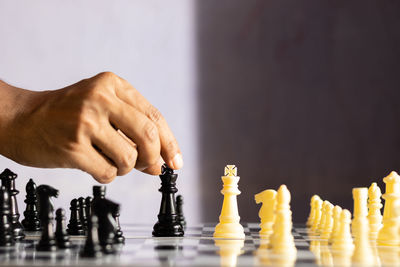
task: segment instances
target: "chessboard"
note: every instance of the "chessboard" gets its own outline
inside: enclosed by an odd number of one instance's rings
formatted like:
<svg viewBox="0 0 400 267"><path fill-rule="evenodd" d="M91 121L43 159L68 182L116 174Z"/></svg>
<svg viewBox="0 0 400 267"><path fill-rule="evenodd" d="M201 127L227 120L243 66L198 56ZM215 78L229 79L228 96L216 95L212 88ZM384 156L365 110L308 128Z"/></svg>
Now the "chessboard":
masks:
<svg viewBox="0 0 400 267"><path fill-rule="evenodd" d="M92 259L83 258L78 255L85 243L85 236L71 236L73 248L48 252L37 251L35 247L40 237L40 232L26 232L26 238L10 248L0 248L0 265L15 266L56 266L60 265L81 266L181 266L271 266L280 262L284 263L285 258L269 261L264 249L260 249L263 243L258 233L260 229L258 223L242 223L246 236L245 240L213 239L213 234L216 223L208 223L199 225L187 226L184 237L152 237L153 225L135 224L122 224L122 228L125 238L125 244L120 246L117 253L113 255L104 255L100 258ZM310 250L310 242L305 225L295 225L292 230L297 250L296 266L311 266L318 263L318 259Z"/></svg>

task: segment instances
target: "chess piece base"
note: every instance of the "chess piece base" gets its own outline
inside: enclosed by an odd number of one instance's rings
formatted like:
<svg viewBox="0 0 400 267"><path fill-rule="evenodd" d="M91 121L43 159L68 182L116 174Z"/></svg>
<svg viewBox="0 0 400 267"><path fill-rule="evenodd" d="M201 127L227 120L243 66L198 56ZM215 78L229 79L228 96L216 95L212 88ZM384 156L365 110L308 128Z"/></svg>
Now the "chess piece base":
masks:
<svg viewBox="0 0 400 267"><path fill-rule="evenodd" d="M182 225L178 222L164 222L164 223L159 221L154 225L152 235L156 237L180 237L184 235L184 231Z"/></svg>
<svg viewBox="0 0 400 267"><path fill-rule="evenodd" d="M240 239L244 239L245 237L244 230L241 224L239 223L220 223L215 227L215 231L213 237L218 238L227 238Z"/></svg>

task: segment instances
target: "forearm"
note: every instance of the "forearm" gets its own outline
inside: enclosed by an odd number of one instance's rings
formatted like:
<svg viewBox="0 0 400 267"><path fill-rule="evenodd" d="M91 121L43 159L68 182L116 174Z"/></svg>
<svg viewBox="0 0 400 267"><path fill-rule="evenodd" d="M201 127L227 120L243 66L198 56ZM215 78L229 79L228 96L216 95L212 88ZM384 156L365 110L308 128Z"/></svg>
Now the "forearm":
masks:
<svg viewBox="0 0 400 267"><path fill-rule="evenodd" d="M16 131L21 131L21 129L18 125L18 118L23 114L29 113L32 106L30 105L33 101L35 95L39 93L31 91L12 86L0 80L0 154L9 157L11 153L13 153L10 149L16 146L10 145L13 143L18 141L15 135Z"/></svg>

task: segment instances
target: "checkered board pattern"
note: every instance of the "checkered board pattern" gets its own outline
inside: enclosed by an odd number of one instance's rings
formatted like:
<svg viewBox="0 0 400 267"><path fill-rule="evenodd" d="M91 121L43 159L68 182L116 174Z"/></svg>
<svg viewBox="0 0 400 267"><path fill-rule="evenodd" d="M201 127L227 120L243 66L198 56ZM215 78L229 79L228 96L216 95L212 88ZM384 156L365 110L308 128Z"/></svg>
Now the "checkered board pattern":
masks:
<svg viewBox="0 0 400 267"><path fill-rule="evenodd" d="M125 245L119 248L117 255L106 255L98 259L84 259L79 256L79 252L83 245L85 236L71 237L74 247L68 250L59 250L55 252L37 252L34 247L38 240L39 233L29 233L26 239L12 248L0 248L0 265L15 266L56 266L60 265L83 266L172 266L221 266L220 249L212 237L216 223L207 223L202 225L188 226L185 232L185 236L181 238L155 238L151 236L152 230L152 225L127 224L121 226L126 240ZM260 245L260 239L258 233L260 229L257 223L242 223L246 234L246 238L240 254L237 258L237 266L263 266L257 256L256 250ZM306 228L302 225L295 225L293 232L297 249L297 256L296 265L303 266L315 265L315 258L309 249L309 242Z"/></svg>

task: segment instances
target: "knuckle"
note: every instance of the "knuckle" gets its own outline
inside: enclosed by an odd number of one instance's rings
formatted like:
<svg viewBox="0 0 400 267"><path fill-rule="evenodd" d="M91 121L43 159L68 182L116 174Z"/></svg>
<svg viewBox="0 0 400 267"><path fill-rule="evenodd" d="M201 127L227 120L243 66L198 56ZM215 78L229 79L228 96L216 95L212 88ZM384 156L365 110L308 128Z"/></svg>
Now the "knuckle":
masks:
<svg viewBox="0 0 400 267"><path fill-rule="evenodd" d="M157 141L159 137L158 136L158 132L157 128L155 124L151 122L147 122L144 128L144 135L147 141L152 143Z"/></svg>
<svg viewBox="0 0 400 267"><path fill-rule="evenodd" d="M163 117L160 111L156 108L152 106L151 105L147 112L147 115L152 121L157 123L158 122L162 120L163 118Z"/></svg>
<svg viewBox="0 0 400 267"><path fill-rule="evenodd" d="M110 81L114 81L119 77L116 74L110 71L104 71L106 72L102 72L97 75L98 78L103 80Z"/></svg>
<svg viewBox="0 0 400 267"><path fill-rule="evenodd" d="M97 121L93 115L93 110L89 109L83 109L81 113L79 114L77 122L78 123L77 132L77 136L78 136L83 133L90 132L95 132L99 129Z"/></svg>
<svg viewBox="0 0 400 267"><path fill-rule="evenodd" d="M116 175L116 171L115 167L114 167L110 166L112 167L106 168L103 171L103 172L96 176L95 179L100 183L105 184L109 183L115 179Z"/></svg>
<svg viewBox="0 0 400 267"><path fill-rule="evenodd" d="M126 169L129 170L134 168L136 161L136 154L131 152L130 153L126 153L122 158L120 164L122 169Z"/></svg>

